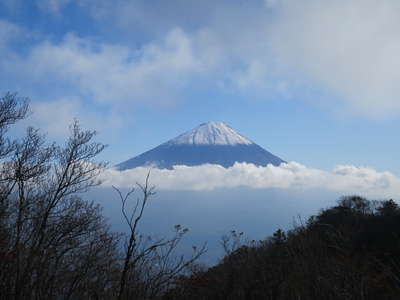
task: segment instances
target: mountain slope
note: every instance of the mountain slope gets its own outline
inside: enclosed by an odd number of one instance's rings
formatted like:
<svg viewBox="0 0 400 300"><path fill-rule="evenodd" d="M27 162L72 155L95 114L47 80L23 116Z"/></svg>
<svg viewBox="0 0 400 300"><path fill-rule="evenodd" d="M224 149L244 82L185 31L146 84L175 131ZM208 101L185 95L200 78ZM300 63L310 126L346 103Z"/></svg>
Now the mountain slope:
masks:
<svg viewBox="0 0 400 300"><path fill-rule="evenodd" d="M151 166L170 169L175 165L186 165L191 166L204 164L208 163L213 164L218 164L224 167L230 167L236 162L243 162L252 163L259 166L264 166L268 164L279 165L284 161L241 135L225 124L220 122L207 122L167 142L140 155L118 164L116 168L120 170L124 170L142 166Z"/></svg>

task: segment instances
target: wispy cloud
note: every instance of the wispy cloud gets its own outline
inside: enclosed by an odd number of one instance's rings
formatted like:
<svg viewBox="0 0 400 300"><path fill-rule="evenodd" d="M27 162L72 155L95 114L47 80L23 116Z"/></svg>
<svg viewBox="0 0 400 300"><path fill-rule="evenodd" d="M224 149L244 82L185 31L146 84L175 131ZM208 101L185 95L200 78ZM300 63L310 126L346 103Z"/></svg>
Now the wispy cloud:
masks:
<svg viewBox="0 0 400 300"><path fill-rule="evenodd" d="M160 189L177 190L210 190L224 188L248 187L258 189L278 188L285 189L315 189L337 191L343 193L356 193L365 195L390 196L397 196L400 192L400 178L389 172L376 170L371 168L346 165L338 166L331 171L327 171L310 168L295 162L291 162L276 166L270 165L263 167L258 167L252 164L238 163L228 169L218 165L184 166L175 166L173 170L161 169L151 169L151 183ZM102 176L105 186L114 185L120 187L131 187L137 182L142 182L150 168L140 167L131 170L119 171L112 169L107 170Z"/></svg>

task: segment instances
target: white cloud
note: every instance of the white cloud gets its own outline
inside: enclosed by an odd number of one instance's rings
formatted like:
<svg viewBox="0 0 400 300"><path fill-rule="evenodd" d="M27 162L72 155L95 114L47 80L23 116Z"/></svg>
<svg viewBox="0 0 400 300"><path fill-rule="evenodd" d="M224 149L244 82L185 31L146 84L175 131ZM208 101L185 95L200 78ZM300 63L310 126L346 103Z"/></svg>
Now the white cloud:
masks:
<svg viewBox="0 0 400 300"><path fill-rule="evenodd" d="M298 91L299 82L318 91L322 89L329 91L338 101L333 101L330 105L335 107L344 100L351 109L374 117L400 113L400 86L398 82L400 71L400 3L396 0L379 1L373 0L334 0L327 3L317 0L294 1L290 0L272 0L240 2L224 1L218 2L207 0L201 2L176 0L173 5L159 1L153 7L146 1L130 1L84 0L71 4L95 16L98 23L107 23L107 32L114 32L119 45L96 38L80 37L76 34L68 34L58 42L43 40L22 52L27 53L10 61L0 61L3 71L31 74L30 80L44 83L50 77L69 84L83 95L92 95L96 100L108 102L123 106L127 103L167 103L177 98L188 87L202 85L202 79L206 79L207 88L213 85L252 93L256 91L267 98L277 94L289 97ZM38 0L51 11L58 12L71 0ZM0 39L5 31L9 37L10 24L2 22L0 26Z"/></svg>
<svg viewBox="0 0 400 300"><path fill-rule="evenodd" d="M275 188L290 189L311 189L330 190L345 193L355 193L365 195L382 197L389 196L397 196L400 192L400 179L389 172L381 172L367 167L345 166L338 166L332 172L309 168L295 162L291 162L277 166L269 165L265 167L258 167L252 164L238 163L229 168L224 168L218 165L184 166L175 166L173 170L161 169L151 169L150 181L159 189L178 190L208 190L224 188L249 187L259 189ZM137 182L142 183L149 169L144 167L139 167L131 170L119 171L112 169L107 170L102 176L105 186L114 185L118 187L131 187Z"/></svg>
<svg viewBox="0 0 400 300"><path fill-rule="evenodd" d="M400 50L400 2L396 0L381 1L371 0L346 0L324 1L313 0L299 1L282 0L277 2L277 21L270 29L270 40L276 56L280 59L281 63L304 78L304 82L314 82L346 100L353 109L374 116L400 112L400 86L398 82L400 75L400 58L398 54Z"/></svg>
<svg viewBox="0 0 400 300"><path fill-rule="evenodd" d="M228 1L204 1L204 6L213 8L212 13L195 15L189 20L178 13L182 11L191 12L190 5L198 5L191 1L175 1L173 5L158 5L162 10L151 10L139 0L129 4L120 0L114 9L110 8L108 13L118 15L120 23L124 24L127 31L141 23L149 30L159 28L156 38L169 31L172 26L178 26L184 29L194 46L196 59L203 57L208 53L214 54L212 60L218 64L218 68L208 68L208 75L229 83L229 87L252 92L259 89L265 97L273 94L292 95L291 88L296 92L300 81L305 88L328 91L332 96L330 106L337 107L345 103L349 110L374 117L400 114L400 86L398 82L400 75L400 2L396 0L379 1L375 0L335 0L331 1L309 0L302 1L284 0L265 0L263 1L247 1L243 3ZM285 81L286 88L282 94L276 86ZM202 10L196 6L196 11ZM200 34L206 32L205 37Z"/></svg>
<svg viewBox="0 0 400 300"><path fill-rule="evenodd" d="M76 118L80 123L84 129L95 130L101 132L118 129L122 126L121 118L117 118L111 113L107 113L105 114L88 111L83 107L81 98L62 98L60 99L50 101L46 100L31 102L30 107L31 113L29 117L19 123L18 127L22 129L28 126L39 128L51 138L56 139L64 138L69 135L69 126Z"/></svg>
<svg viewBox="0 0 400 300"><path fill-rule="evenodd" d="M94 37L81 37L73 33L66 34L60 41L47 40L41 37L41 41L26 49L25 54L3 63L8 72L26 76L25 80L38 82L43 85L51 79L71 85L82 94L94 96L95 100L110 102L119 105L129 103L141 103L145 102L166 103L177 98L188 87L202 85L202 79L206 79L207 85L216 85L243 90L263 87L263 83L269 74L265 59L265 43L262 38L265 30L261 24L265 22L260 18L248 19L255 10L234 4L230 10L223 5L217 5L217 13L210 18L192 16L198 20L195 28L187 28L183 21L188 19L179 17L182 22L174 23L174 17L169 20L154 15L146 4L136 1L128 4L124 1L116 1L115 7L101 0L98 6L95 2L87 0L80 3L81 7L96 11L95 7L107 7L108 14L101 13L104 19L124 19L128 21L129 39L120 43L109 43ZM152 27L162 19L162 32L143 42L130 38L134 26L130 20L140 18L139 13L147 12L151 17L152 22L145 25ZM40 0L56 12L68 2L52 0ZM169 11L166 15L175 16L170 5L160 4L161 8ZM184 11L189 9L188 3L181 1L177 8ZM216 3L209 1L205 7L214 7ZM110 27L111 32L117 29Z"/></svg>
<svg viewBox="0 0 400 300"><path fill-rule="evenodd" d="M34 126L42 129L52 137L57 136L55 137L61 136L60 137L68 135L68 125L73 122L74 118L78 118L81 113L81 108L78 99L61 99L57 101L36 101L31 104L31 110L33 114L31 116L26 122L28 122Z"/></svg>
<svg viewBox="0 0 400 300"><path fill-rule="evenodd" d="M45 41L32 48L28 57L17 62L25 69L29 69L36 80L59 79L78 88L82 94L92 94L97 101L117 103L141 102L165 102L169 100L183 87L188 76L202 71L201 61L195 59L191 46L191 42L187 35L180 29L170 31L163 41L147 44L140 50L133 51L128 47L97 42L93 40L80 38L72 34L67 35L60 44ZM15 69L15 60L10 68Z"/></svg>
<svg viewBox="0 0 400 300"><path fill-rule="evenodd" d="M250 33L245 27L235 33L222 29L206 27L194 32L188 32L178 27L170 29L163 37L146 43L135 49L127 45L102 42L94 38L83 38L71 33L65 35L61 42L43 40L29 49L27 56L14 56L14 60L2 61L8 72L26 76L31 80L43 84L56 79L61 83L70 84L79 91L81 95L91 95L97 101L123 105L130 103L168 103L177 99L183 90L191 86L201 86L203 78L210 84L218 85L222 83L230 88L247 89L271 87L271 83L265 84L266 80L271 78L265 58L260 53L265 51L265 43L260 41L259 34Z"/></svg>

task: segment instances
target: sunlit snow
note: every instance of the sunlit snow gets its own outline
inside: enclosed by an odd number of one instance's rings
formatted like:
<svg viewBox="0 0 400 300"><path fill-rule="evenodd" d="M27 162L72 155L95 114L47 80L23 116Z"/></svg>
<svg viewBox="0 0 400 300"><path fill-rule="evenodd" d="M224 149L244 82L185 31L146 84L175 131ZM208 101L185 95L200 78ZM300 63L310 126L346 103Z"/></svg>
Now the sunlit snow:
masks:
<svg viewBox="0 0 400 300"><path fill-rule="evenodd" d="M167 142L166 144L178 144L201 145L234 145L243 144L247 145L254 144L250 140L244 137L222 122L212 122L205 123Z"/></svg>

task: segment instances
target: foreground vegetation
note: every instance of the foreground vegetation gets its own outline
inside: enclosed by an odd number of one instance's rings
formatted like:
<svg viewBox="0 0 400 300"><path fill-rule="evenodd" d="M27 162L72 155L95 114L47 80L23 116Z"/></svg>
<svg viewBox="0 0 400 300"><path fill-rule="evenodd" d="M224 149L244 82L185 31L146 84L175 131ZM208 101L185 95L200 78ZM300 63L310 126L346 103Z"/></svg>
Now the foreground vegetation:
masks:
<svg viewBox="0 0 400 300"><path fill-rule="evenodd" d="M177 225L171 238L153 239L140 235L140 224L146 204L155 191L149 184L149 178L126 194L116 189L121 205L121 219L126 222L128 234L124 235L111 232L98 206L80 198L80 194L101 183L96 178L106 165L94 159L106 146L92 141L95 132L83 131L76 121L71 126L71 135L63 146L48 143L38 130L30 128L23 139L7 139L8 127L27 116L29 110L28 103L14 94L6 94L0 102L0 299L178 299L272 299L276 300L325 299L400 299L400 209L394 201L370 201L357 196L340 198L337 206L324 210L288 232L278 230L271 238L261 241L242 244L242 234L233 232L222 240L226 255L217 266L207 268L196 265L196 261L205 251L204 247L195 248L192 256L185 258L174 254L187 229ZM131 196L138 192L135 199L130 205Z"/></svg>
<svg viewBox="0 0 400 300"><path fill-rule="evenodd" d="M176 257L175 250L188 229L177 225L171 238L151 239L140 234L140 224L147 201L154 194L154 188L149 185L148 177L143 185L139 184L125 195L116 189L121 201L121 219L125 221L129 233L124 235L111 232L102 214L99 206L80 198L81 194L100 183L96 178L107 164L95 160L96 156L104 149L104 145L92 141L95 132L83 131L76 120L70 127L71 134L63 146L47 142L37 129L29 128L24 139L11 139L6 136L9 126L26 117L29 112L28 101L9 93L0 99L0 299L155 299L167 291L177 276L189 268L204 251L204 248L196 249L190 257ZM136 199L129 205L132 194Z"/></svg>
<svg viewBox="0 0 400 300"><path fill-rule="evenodd" d="M237 299L260 299L283 300L311 299L340 300L346 299L375 300L399 299L400 295L400 207L393 201L369 201L358 196L342 197L335 207L323 210L316 216L311 217L306 224L298 226L286 233L280 230L268 239L239 247L224 257L218 265L206 270L199 270L190 276L181 278L174 289L168 292L164 299Z"/></svg>

